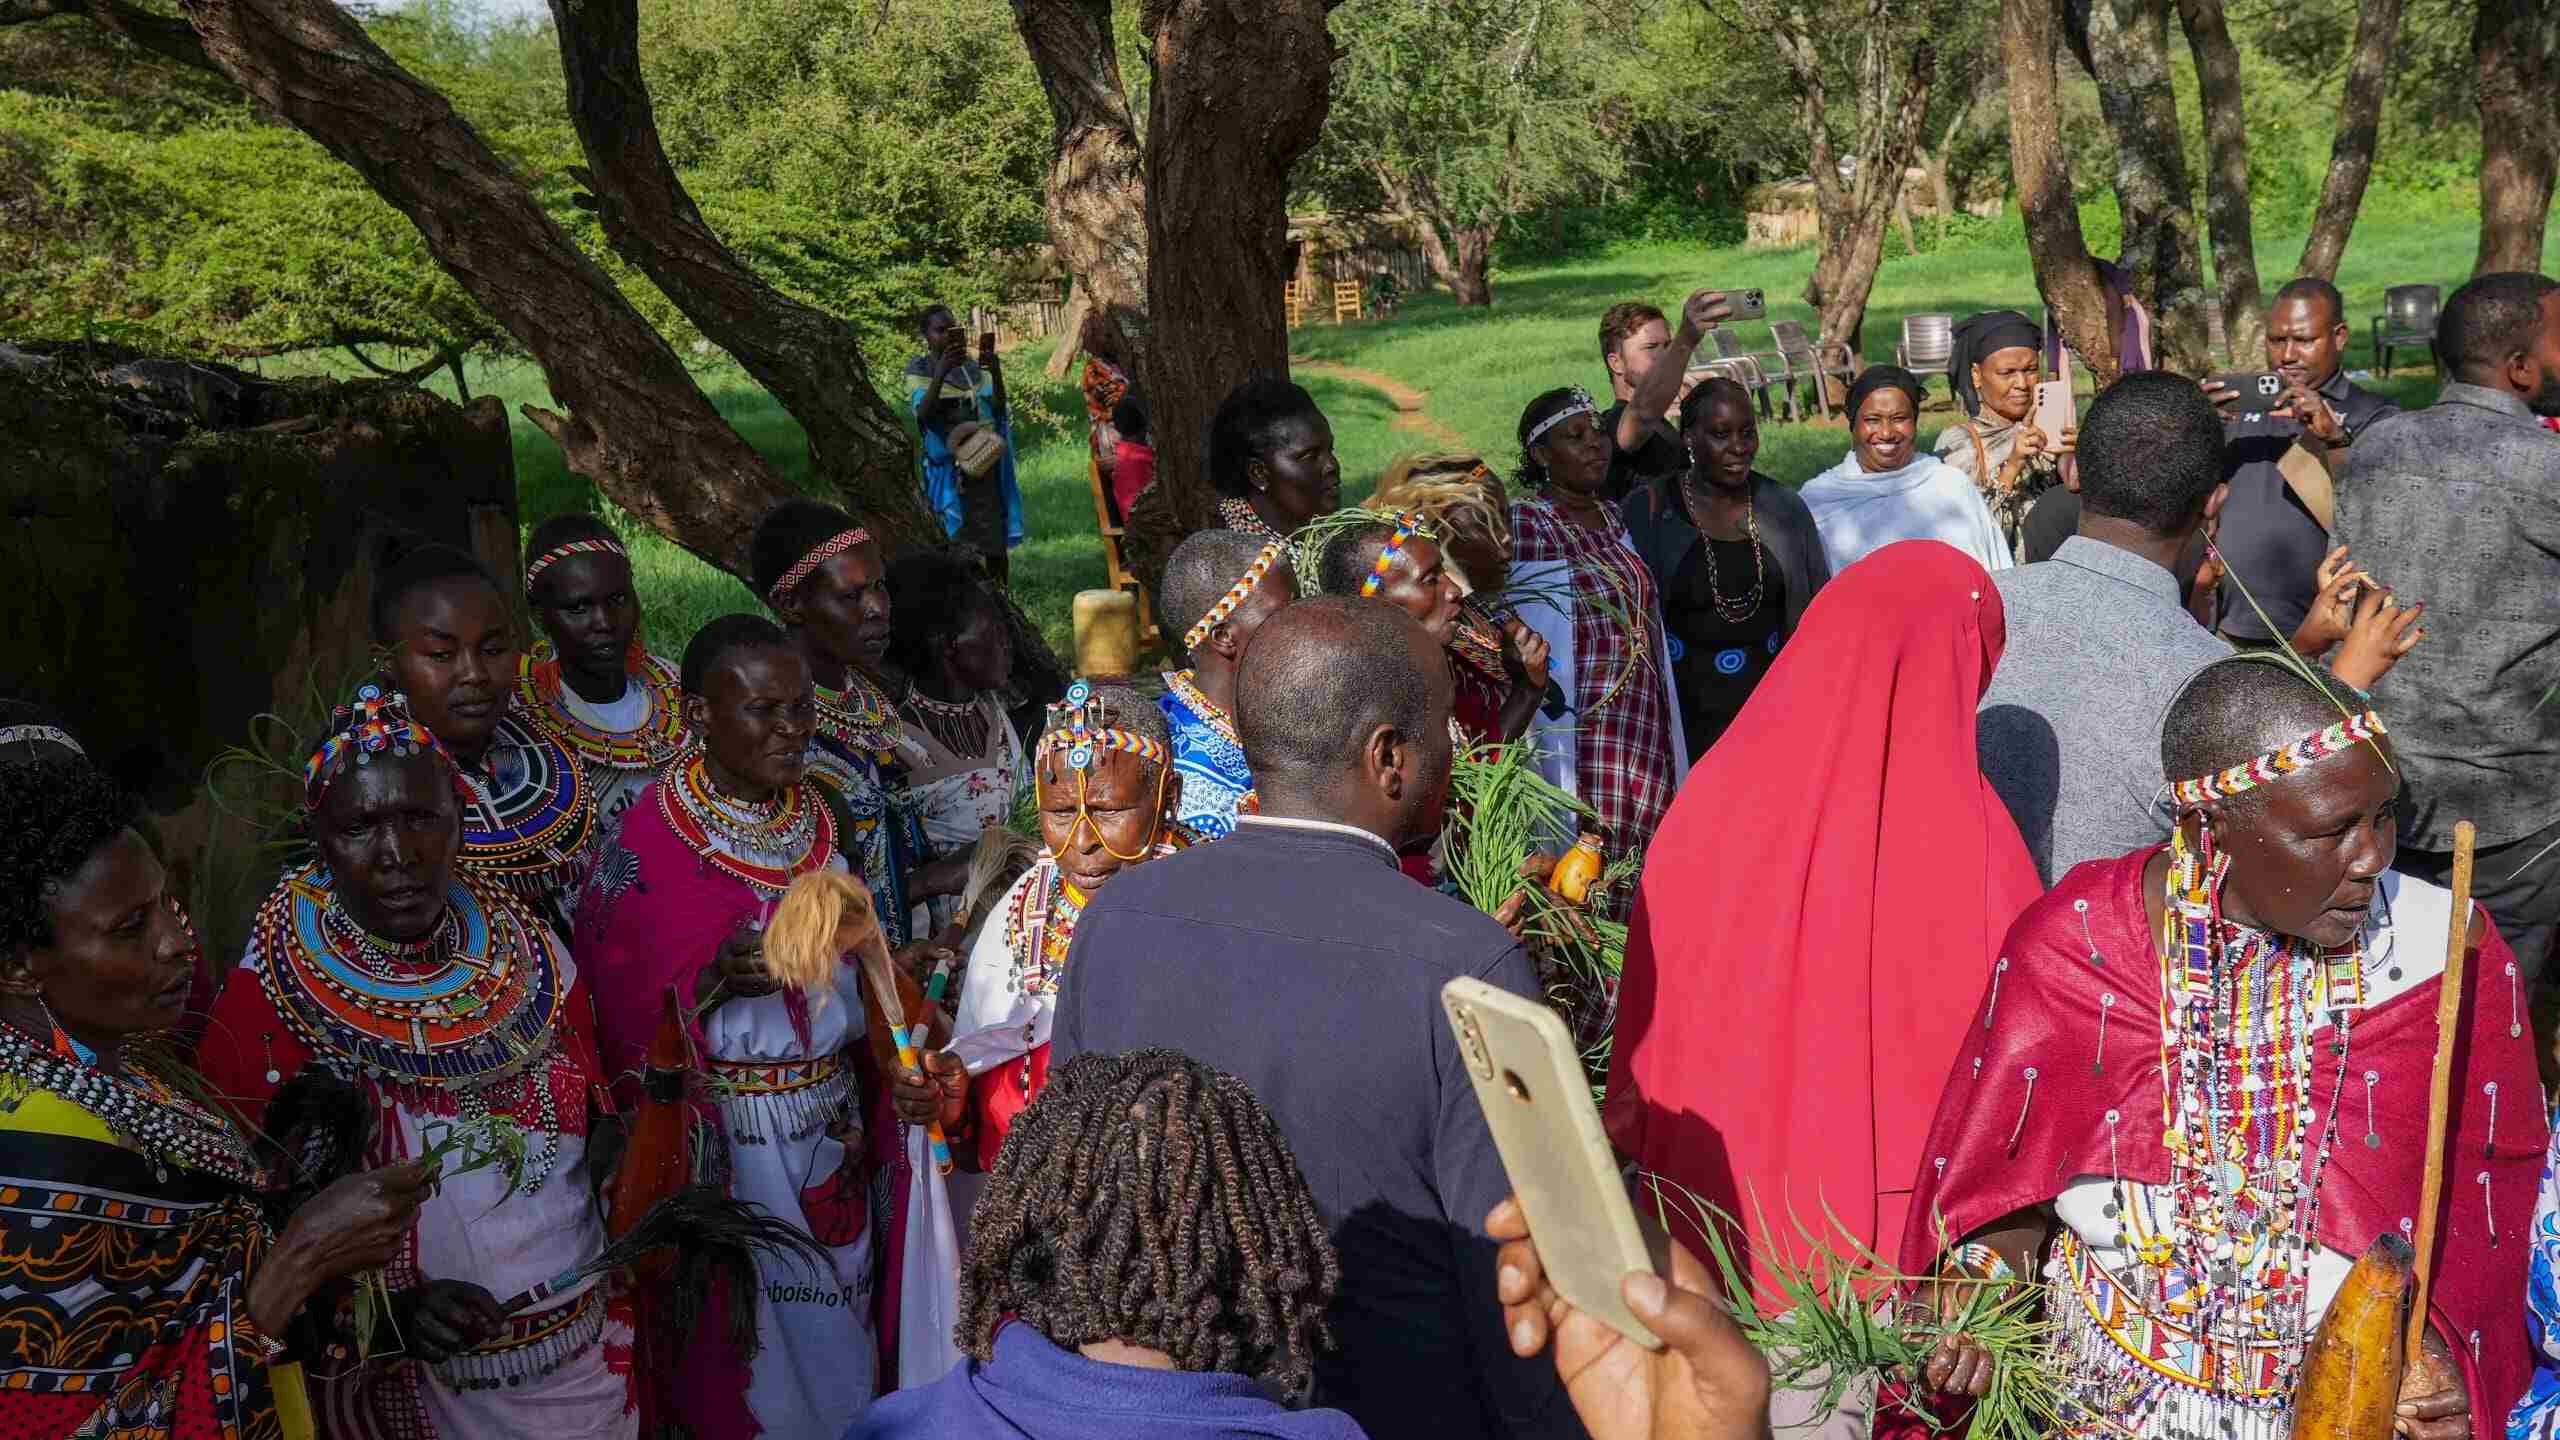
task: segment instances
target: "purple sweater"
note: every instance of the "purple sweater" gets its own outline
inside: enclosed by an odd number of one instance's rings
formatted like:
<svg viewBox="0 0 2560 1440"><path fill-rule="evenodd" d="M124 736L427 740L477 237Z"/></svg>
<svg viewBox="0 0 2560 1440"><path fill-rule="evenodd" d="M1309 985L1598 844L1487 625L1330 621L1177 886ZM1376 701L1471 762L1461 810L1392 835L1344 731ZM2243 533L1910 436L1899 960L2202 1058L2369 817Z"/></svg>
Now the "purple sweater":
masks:
<svg viewBox="0 0 2560 1440"><path fill-rule="evenodd" d="M1291 1411L1270 1398L1246 1377L1232 1374L1153 1370L1091 1360L1061 1348L1025 1323L1007 1322L997 1330L993 1363L965 1360L936 1382L881 1398L847 1431L844 1440L891 1440L895 1437L935 1437L950 1440L1364 1440L1364 1433L1347 1415L1335 1410Z"/></svg>

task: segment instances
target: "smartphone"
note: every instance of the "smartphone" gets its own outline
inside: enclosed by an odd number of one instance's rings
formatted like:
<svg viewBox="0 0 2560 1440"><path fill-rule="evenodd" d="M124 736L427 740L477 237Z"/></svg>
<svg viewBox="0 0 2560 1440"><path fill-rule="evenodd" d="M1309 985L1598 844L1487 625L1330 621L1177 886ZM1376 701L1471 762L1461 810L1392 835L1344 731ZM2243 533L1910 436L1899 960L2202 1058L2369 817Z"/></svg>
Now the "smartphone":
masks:
<svg viewBox="0 0 2560 1440"><path fill-rule="evenodd" d="M2039 382L2035 392L2033 422L2043 432L2049 442L2058 442L2064 431L2076 426L2076 402L2068 378Z"/></svg>
<svg viewBox="0 0 2560 1440"><path fill-rule="evenodd" d="M1622 1302L1620 1285L1627 1272L1654 1270L1569 1033L1551 1007L1463 976L1444 985L1441 996L1465 1066L1537 1246L1549 1283L1568 1301L1650 1350L1662 1344Z"/></svg>
<svg viewBox="0 0 2560 1440"><path fill-rule="evenodd" d="M1731 293L1733 318L1755 320L1765 318L1765 295L1762 289L1754 288Z"/></svg>
<svg viewBox="0 0 2560 1440"><path fill-rule="evenodd" d="M2235 392L2238 404L2245 410L2265 410L2280 402L2286 393L2287 385L2282 375L2274 372L2236 372L2213 377L2217 382Z"/></svg>

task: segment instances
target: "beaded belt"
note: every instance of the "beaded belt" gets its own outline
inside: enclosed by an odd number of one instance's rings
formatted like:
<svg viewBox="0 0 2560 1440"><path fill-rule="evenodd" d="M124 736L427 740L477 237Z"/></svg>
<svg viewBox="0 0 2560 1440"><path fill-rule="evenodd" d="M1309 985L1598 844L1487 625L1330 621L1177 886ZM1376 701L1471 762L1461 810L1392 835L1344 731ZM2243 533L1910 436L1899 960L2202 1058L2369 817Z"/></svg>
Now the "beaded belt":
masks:
<svg viewBox="0 0 2560 1440"><path fill-rule="evenodd" d="M708 1071L731 1093L748 1095L781 1094L808 1088L834 1078L843 1068L842 1054L838 1052L796 1061L727 1061L714 1058L708 1061Z"/></svg>
<svg viewBox="0 0 2560 1440"><path fill-rule="evenodd" d="M2274 1407L2289 1416L2294 1351L2281 1340L2206 1343L2189 1328L2155 1313L2156 1296L2140 1294L2108 1271L2073 1234L2063 1235L2052 1263L2066 1283L2052 1295L2057 1349L2064 1356L2066 1372L2112 1386L2139 1379L2143 1390L2161 1383L2247 1409Z"/></svg>
<svg viewBox="0 0 2560 1440"><path fill-rule="evenodd" d="M603 1284L594 1285L574 1301L545 1310L511 1317L500 1335L435 1367L438 1375L450 1388L463 1391L510 1389L556 1372L596 1343L601 1333L605 1310Z"/></svg>

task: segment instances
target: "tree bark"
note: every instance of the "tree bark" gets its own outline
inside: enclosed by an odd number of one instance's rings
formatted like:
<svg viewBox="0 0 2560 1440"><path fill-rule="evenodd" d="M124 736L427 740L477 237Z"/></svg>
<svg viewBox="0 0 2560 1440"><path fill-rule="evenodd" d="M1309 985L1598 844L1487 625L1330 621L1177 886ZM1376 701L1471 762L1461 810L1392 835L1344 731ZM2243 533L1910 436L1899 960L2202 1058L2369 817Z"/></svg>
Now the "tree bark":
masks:
<svg viewBox="0 0 2560 1440"><path fill-rule="evenodd" d="M2560 0L2481 0L2472 35L2483 146L2479 175L2482 214L2474 274L2540 270L2546 223L2553 199L2556 169L2560 169L2560 114L2555 114L2553 96L2560 83Z"/></svg>
<svg viewBox="0 0 2560 1440"><path fill-rule="evenodd" d="M2103 387L2119 375L2109 305L2097 266L2082 231L2066 153L2061 142L2055 54L2061 37L2061 0L2002 0L2001 41L2010 119L2010 152L2032 266L2053 324Z"/></svg>
<svg viewBox="0 0 2560 1440"><path fill-rule="evenodd" d="M1127 342L1130 373L1141 373L1149 347L1147 196L1143 153L1121 75L1114 40L1110 0L1013 0L1013 11L1051 106L1055 128L1054 155L1043 198L1049 235L1087 304L1104 307Z"/></svg>
<svg viewBox="0 0 2560 1440"><path fill-rule="evenodd" d="M1282 291L1290 276L1286 231L1289 171L1316 139L1329 105L1333 43L1326 27L1329 0L1146 0L1140 16L1156 57L1146 145L1149 314L1155 341L1145 366L1159 477L1130 520L1131 564L1153 585L1179 537L1212 522L1215 497L1206 472L1205 436L1216 407L1229 391L1250 376L1286 374L1289 353Z"/></svg>
<svg viewBox="0 0 2560 1440"><path fill-rule="evenodd" d="M1487 307L1494 303L1488 275L1496 227L1490 224L1476 224L1458 228L1455 233L1458 282L1451 287L1457 305Z"/></svg>
<svg viewBox="0 0 2560 1440"><path fill-rule="evenodd" d="M2198 70L2207 152L2207 217L2226 341L2232 356L2257 356L2263 347L2265 330L2261 286L2255 260L2247 133L2239 55L2227 28L2223 0L2178 0L2179 12Z"/></svg>
<svg viewBox="0 0 2560 1440"><path fill-rule="evenodd" d="M746 541L761 511L790 493L756 452L715 412L663 338L624 300L607 276L546 215L524 185L444 98L393 62L347 13L328 0L186 0L186 12L213 64L265 106L355 168L375 191L410 218L436 258L541 365L562 415L527 405L524 413L559 443L571 469L590 478L607 497L694 552L736 574L747 574Z"/></svg>
<svg viewBox="0 0 2560 1440"><path fill-rule="evenodd" d="M609 245L642 270L712 342L727 350L802 425L814 475L840 489L866 523L905 543L941 540L941 528L923 505L907 430L873 387L856 330L844 320L785 295L747 268L712 230L666 158L639 61L637 0L552 0L571 117L590 168L571 172L591 193L581 199L598 217Z"/></svg>
<svg viewBox="0 0 2560 1440"><path fill-rule="evenodd" d="M2349 69L2342 88L2332 154L2306 244L2296 268L2296 274L2334 280L2354 225L2375 158L2379 129L2401 17L2402 0L2361 0Z"/></svg>
<svg viewBox="0 0 2560 1440"><path fill-rule="evenodd" d="M1795 79L1810 140L1821 233L1817 262L1805 294L1819 315L1821 337L1844 344L1861 360L1864 313L1879 266L1887 221L1898 208L1907 172L1918 144L1937 64L1933 42L1891 34L1882 0L1872 0L1865 13L1858 93L1858 139L1854 180L1842 180L1828 122L1825 74L1812 23L1801 9L1789 9L1777 28L1778 43Z"/></svg>
<svg viewBox="0 0 2560 1440"><path fill-rule="evenodd" d="M1425 262L1459 307L1491 305L1489 266L1494 226L1487 223L1464 223L1446 212L1426 179L1406 176L1383 164L1372 162L1367 168L1389 205L1410 221Z"/></svg>
<svg viewBox="0 0 2560 1440"><path fill-rule="evenodd" d="M2152 358L2162 368L2191 374L2202 373L2208 344L2201 265L2166 42L2167 0L2092 0L2087 36L2101 109L2117 143L2115 187L2122 216L2123 246L2117 263L2132 276L2135 292L2150 303L2157 319L2158 353Z"/></svg>

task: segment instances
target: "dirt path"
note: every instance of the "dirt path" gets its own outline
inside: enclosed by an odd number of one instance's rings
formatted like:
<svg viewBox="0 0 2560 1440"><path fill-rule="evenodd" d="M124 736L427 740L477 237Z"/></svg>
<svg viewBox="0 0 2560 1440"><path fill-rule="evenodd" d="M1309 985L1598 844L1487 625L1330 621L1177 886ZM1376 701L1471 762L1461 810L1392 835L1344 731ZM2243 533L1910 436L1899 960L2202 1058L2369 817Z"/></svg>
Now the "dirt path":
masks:
<svg viewBox="0 0 2560 1440"><path fill-rule="evenodd" d="M1456 450L1466 449L1465 441L1449 427L1426 413L1427 393L1380 372L1293 356L1290 362L1293 371L1324 375L1377 390L1387 397L1398 413L1390 428L1419 435L1434 446Z"/></svg>

